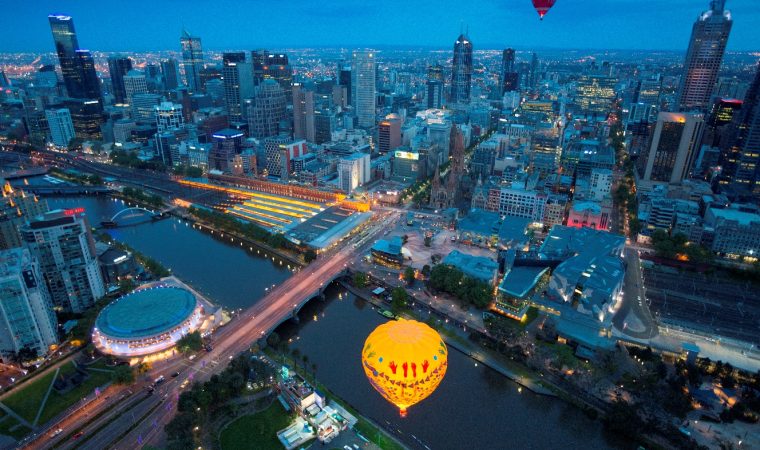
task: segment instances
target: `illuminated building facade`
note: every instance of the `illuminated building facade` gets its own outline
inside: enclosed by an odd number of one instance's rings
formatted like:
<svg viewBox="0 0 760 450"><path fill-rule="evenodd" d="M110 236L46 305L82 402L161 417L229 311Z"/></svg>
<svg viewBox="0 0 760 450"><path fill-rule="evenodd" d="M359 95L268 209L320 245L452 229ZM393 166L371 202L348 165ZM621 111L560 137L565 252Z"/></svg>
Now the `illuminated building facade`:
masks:
<svg viewBox="0 0 760 450"><path fill-rule="evenodd" d="M470 103L472 72L473 61L472 57L473 47L469 37L465 34L460 34L454 45L451 82L451 89L450 102L456 104L465 104Z"/></svg>
<svg viewBox="0 0 760 450"><path fill-rule="evenodd" d="M231 172L233 158L242 151L242 142L245 135L241 131L230 129L225 129L217 132L212 135L213 145L208 157L208 166L210 170L218 170L224 172Z"/></svg>
<svg viewBox="0 0 760 450"><path fill-rule="evenodd" d="M280 132L280 123L286 119L286 106L287 106L285 94L279 84L274 79L266 79L256 88L256 95L254 100L248 107L247 115L250 135L259 139L268 137L277 136Z"/></svg>
<svg viewBox="0 0 760 450"><path fill-rule="evenodd" d="M644 174L642 180L648 182L671 183L679 183L687 177L701 141L704 123L702 114L660 112L658 118L647 157Z"/></svg>
<svg viewBox="0 0 760 450"><path fill-rule="evenodd" d="M390 114L383 120L378 123L378 143L377 147L380 154L386 154L398 148L401 144L401 118L396 114Z"/></svg>
<svg viewBox="0 0 760 450"><path fill-rule="evenodd" d="M185 74L186 84L191 93L200 92L202 88L201 72L204 66L203 59L203 55L200 37L195 37L190 35L187 30L183 30L180 41L183 59L183 66Z"/></svg>
<svg viewBox="0 0 760 450"><path fill-rule="evenodd" d="M57 146L62 148L67 147L71 139L75 137L75 132L70 111L65 108L59 108L61 109L46 110L45 113L50 133L50 142Z"/></svg>
<svg viewBox="0 0 760 450"><path fill-rule="evenodd" d="M83 208L48 211L20 228L22 239L33 255L40 262L40 269L54 305L70 312L79 313L94 305L95 301L105 295L105 288L96 256L94 240Z"/></svg>
<svg viewBox="0 0 760 450"><path fill-rule="evenodd" d="M519 91L519 74L515 69L515 53L514 49L509 48L504 50L503 49L502 59L502 63L500 75L500 79L501 95L507 92Z"/></svg>
<svg viewBox="0 0 760 450"><path fill-rule="evenodd" d="M351 85L352 92L351 97L352 105L358 121L358 126L364 128L371 128L375 126L376 104L376 53L371 50L366 51L354 51L352 56Z"/></svg>
<svg viewBox="0 0 760 450"><path fill-rule="evenodd" d="M243 100L252 97L254 93L254 88L252 68L251 63L245 63L245 52L235 52L231 53L225 52L223 55L222 76L224 91L224 96L229 120L234 121L243 121L244 115Z"/></svg>
<svg viewBox="0 0 760 450"><path fill-rule="evenodd" d="M203 306L190 291L176 287L159 286L139 289L116 300L104 308L97 317L92 336L93 343L98 350L105 354L123 358L149 355L171 349L184 336L197 330L202 324L205 316Z"/></svg>
<svg viewBox="0 0 760 450"><path fill-rule="evenodd" d="M0 306L0 354L6 357L16 354L22 349L26 348L35 351L39 357L45 355L51 346L58 343L56 317L53 311L52 303L38 264L27 249L15 248L0 251L0 291L2 298Z"/></svg>
<svg viewBox="0 0 760 450"><path fill-rule="evenodd" d="M704 110L709 106L711 97L719 72L732 24L731 12L725 9L725 0L711 0L710 9L702 13L694 24L684 64L684 72L679 90L678 104L681 111Z"/></svg>

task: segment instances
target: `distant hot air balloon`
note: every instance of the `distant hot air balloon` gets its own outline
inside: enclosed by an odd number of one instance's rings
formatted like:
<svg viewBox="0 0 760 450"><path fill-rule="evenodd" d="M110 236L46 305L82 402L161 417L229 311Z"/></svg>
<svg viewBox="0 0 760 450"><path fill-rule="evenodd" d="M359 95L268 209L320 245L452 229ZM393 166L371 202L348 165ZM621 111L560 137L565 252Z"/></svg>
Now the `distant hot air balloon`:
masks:
<svg viewBox="0 0 760 450"><path fill-rule="evenodd" d="M362 353L362 363L365 373L371 384L384 398L399 408L401 417L406 417L407 408L426 398L435 391L446 373L447 365L447 349L439 334L426 324L411 320L401 319L385 323L377 327L366 339Z"/></svg>
<svg viewBox="0 0 760 450"><path fill-rule="evenodd" d="M532 0L533 5L538 13L541 21L545 15L549 10L555 4L556 0Z"/></svg>

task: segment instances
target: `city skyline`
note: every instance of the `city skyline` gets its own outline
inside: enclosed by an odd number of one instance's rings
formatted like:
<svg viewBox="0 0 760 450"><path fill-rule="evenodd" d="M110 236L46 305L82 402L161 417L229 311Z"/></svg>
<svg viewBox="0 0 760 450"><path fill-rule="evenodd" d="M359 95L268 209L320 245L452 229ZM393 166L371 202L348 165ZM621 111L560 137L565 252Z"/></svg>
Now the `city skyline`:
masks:
<svg viewBox="0 0 760 450"><path fill-rule="evenodd" d="M50 51L50 37L45 33L48 13L72 14L77 20L77 33L88 49L100 51L144 51L177 49L177 38L184 28L203 38L204 48L211 50L264 47L355 47L402 46L446 49L461 29L467 29L477 49L511 47L519 50L529 48L559 48L635 50L684 50L692 23L704 9L704 1L674 0L663 6L661 1L612 0L602 3L596 0L582 0L571 4L561 1L540 22L529 0L489 0L473 10L456 9L460 15L449 14L454 8L453 1L386 2L381 6L366 5L340 0L317 6L303 0L297 0L292 8L253 2L242 4L224 1L216 7L214 16L208 16L201 2L165 2L160 5L137 0L128 11L89 0L75 3L44 1L31 5L19 5L12 18L8 14L0 19L0 36L6 52ZM751 0L732 0L725 5L737 19L727 48L728 52L757 50L756 42L760 41L760 29L750 26L760 19L760 11ZM282 20L270 20L278 15L288 20L287 33L283 33ZM131 25L128 35L113 31L124 27L125 22ZM147 22L142 14L151 9L157 13ZM425 10L427 19L422 22L414 11Z"/></svg>

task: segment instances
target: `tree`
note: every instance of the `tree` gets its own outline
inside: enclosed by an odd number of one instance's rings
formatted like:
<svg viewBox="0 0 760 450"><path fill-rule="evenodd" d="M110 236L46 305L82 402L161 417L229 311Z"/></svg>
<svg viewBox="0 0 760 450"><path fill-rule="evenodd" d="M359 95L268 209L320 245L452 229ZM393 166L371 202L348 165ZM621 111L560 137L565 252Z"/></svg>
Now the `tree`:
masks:
<svg viewBox="0 0 760 450"><path fill-rule="evenodd" d="M353 277L353 282L354 286L360 289L365 288L368 284L368 277L366 273L362 272L356 272Z"/></svg>
<svg viewBox="0 0 760 450"><path fill-rule="evenodd" d="M192 178L199 178L203 176L203 171L202 169L198 167L191 166L186 168L186 176Z"/></svg>
<svg viewBox="0 0 760 450"><path fill-rule="evenodd" d="M393 314L398 314L406 308L406 304L408 299L408 295L406 291L403 287L395 287L391 292L391 300L392 298L391 307Z"/></svg>
<svg viewBox="0 0 760 450"><path fill-rule="evenodd" d="M317 256L316 252L312 249L308 249L304 254L304 260L307 264L315 260L316 260Z"/></svg>
<svg viewBox="0 0 760 450"><path fill-rule="evenodd" d="M421 272L423 276L428 277L429 277L431 272L431 268L430 265L426 264L422 267L422 268Z"/></svg>
<svg viewBox="0 0 760 450"><path fill-rule="evenodd" d="M146 373L150 371L152 367L150 363L146 362L142 362L137 365L137 370L138 374L142 374Z"/></svg>
<svg viewBox="0 0 760 450"><path fill-rule="evenodd" d="M82 138L72 137L68 143L67 147L68 151L75 151L81 149L83 142Z"/></svg>
<svg viewBox="0 0 760 450"><path fill-rule="evenodd" d="M424 244L426 247L430 247L431 245L432 237L430 236L425 236L424 240Z"/></svg>
<svg viewBox="0 0 760 450"><path fill-rule="evenodd" d="M403 276L404 280L410 285L414 282L415 278L415 270L411 267L406 267L404 271Z"/></svg>
<svg viewBox="0 0 760 450"><path fill-rule="evenodd" d="M17 352L16 357L18 361L23 362L35 360L38 356L38 352L36 349L29 346L24 346Z"/></svg>
<svg viewBox="0 0 760 450"><path fill-rule="evenodd" d="M112 377L115 384L121 384L128 385L133 383L135 379L134 371L130 366L126 365L120 365L122 366L117 366L113 372Z"/></svg>
<svg viewBox="0 0 760 450"><path fill-rule="evenodd" d="M274 348L277 348L281 341L281 339L278 333L273 331L267 338L266 341L268 345Z"/></svg>
<svg viewBox="0 0 760 450"><path fill-rule="evenodd" d="M202 338L199 331L195 331L187 334L178 340L176 345L179 351L183 353L187 353L194 352L200 350L203 346Z"/></svg>
<svg viewBox="0 0 760 450"><path fill-rule="evenodd" d="M123 295L129 293L136 288L136 283L131 279L133 278L123 278L121 279L120 279L118 284L120 293Z"/></svg>

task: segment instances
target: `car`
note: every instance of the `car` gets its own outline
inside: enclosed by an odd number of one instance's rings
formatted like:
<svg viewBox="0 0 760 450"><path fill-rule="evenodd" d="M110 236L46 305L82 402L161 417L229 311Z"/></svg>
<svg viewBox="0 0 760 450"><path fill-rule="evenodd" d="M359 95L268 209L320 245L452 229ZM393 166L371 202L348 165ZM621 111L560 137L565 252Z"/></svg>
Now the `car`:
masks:
<svg viewBox="0 0 760 450"><path fill-rule="evenodd" d="M343 446L344 450L352 450L352 448L350 446L346 445Z"/></svg>
<svg viewBox="0 0 760 450"><path fill-rule="evenodd" d="M180 374L179 372L175 372L170 376L173 378L175 378L179 376Z"/></svg>
<svg viewBox="0 0 760 450"><path fill-rule="evenodd" d="M51 433L50 437L54 437L57 436L63 432L64 431L60 428L57 429Z"/></svg>
<svg viewBox="0 0 760 450"><path fill-rule="evenodd" d="M360 447L356 444L352 444L354 449L356 450L360 450Z"/></svg>
<svg viewBox="0 0 760 450"><path fill-rule="evenodd" d="M72 440L74 440L78 439L84 435L84 433L85 432L81 431L72 436Z"/></svg>
<svg viewBox="0 0 760 450"><path fill-rule="evenodd" d="M154 385L156 385L156 386L164 382L165 381L165 377L163 375L161 376L160 376L155 380Z"/></svg>

